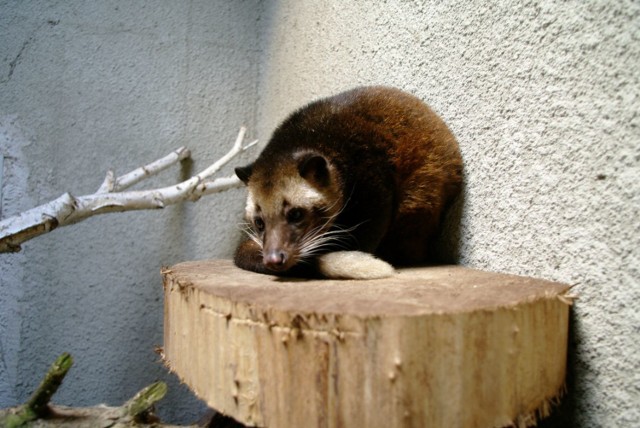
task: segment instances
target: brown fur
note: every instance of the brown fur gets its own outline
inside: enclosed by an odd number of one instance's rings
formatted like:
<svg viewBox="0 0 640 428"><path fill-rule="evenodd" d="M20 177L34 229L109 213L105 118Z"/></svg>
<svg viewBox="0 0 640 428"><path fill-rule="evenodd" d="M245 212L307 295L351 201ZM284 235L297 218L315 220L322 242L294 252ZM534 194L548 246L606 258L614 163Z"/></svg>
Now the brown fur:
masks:
<svg viewBox="0 0 640 428"><path fill-rule="evenodd" d="M362 87L311 103L294 113L277 128L270 141L253 165L237 169L237 175L246 182L260 205L271 203L284 179L300 173L311 187L322 194L337 216L334 223L344 228L355 228L340 245L340 249L357 250L372 253L394 264L413 264L428 261L434 256L433 242L438 233L444 211L460 191L462 176L462 162L455 138L441 119L418 98L396 89L384 87ZM295 230L284 219L287 208L279 207L280 211L270 217L262 239L273 244L274 235L286 246L295 247ZM270 273L266 257L257 244L245 242L238 247L235 259L236 265L251 270ZM322 162L302 170L301 163L315 155L326 160L326 169ZM301 260L297 260L277 271L289 270ZM338 250L329 246L326 251Z"/></svg>

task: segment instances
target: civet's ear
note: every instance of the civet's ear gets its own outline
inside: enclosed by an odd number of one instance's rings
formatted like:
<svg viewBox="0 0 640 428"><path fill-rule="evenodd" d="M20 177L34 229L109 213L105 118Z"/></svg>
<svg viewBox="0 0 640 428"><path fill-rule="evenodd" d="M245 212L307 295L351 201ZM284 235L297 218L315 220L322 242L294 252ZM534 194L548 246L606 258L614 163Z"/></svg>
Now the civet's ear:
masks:
<svg viewBox="0 0 640 428"><path fill-rule="evenodd" d="M330 184L330 173L328 161L321 155L314 153L305 153L300 156L298 160L298 170L300 175L308 181L320 187L324 187Z"/></svg>
<svg viewBox="0 0 640 428"><path fill-rule="evenodd" d="M252 170L253 164L249 164L249 165L242 167L236 167L234 171L238 178L246 184L248 184L248 182L252 173Z"/></svg>

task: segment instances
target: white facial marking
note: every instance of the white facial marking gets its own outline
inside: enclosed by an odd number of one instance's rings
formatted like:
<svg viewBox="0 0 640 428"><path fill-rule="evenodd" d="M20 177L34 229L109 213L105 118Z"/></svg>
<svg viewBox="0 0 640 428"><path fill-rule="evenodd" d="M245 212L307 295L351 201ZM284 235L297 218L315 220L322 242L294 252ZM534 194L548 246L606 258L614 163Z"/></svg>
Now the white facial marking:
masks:
<svg viewBox="0 0 640 428"><path fill-rule="evenodd" d="M287 199L292 205L309 208L323 203L326 199L323 194L309 184L306 180L297 177L288 180L284 185L282 194L284 199Z"/></svg>
<svg viewBox="0 0 640 428"><path fill-rule="evenodd" d="M251 188L249 188L246 203L245 210L247 218L250 219L254 217L256 212L256 205L254 201L254 197Z"/></svg>

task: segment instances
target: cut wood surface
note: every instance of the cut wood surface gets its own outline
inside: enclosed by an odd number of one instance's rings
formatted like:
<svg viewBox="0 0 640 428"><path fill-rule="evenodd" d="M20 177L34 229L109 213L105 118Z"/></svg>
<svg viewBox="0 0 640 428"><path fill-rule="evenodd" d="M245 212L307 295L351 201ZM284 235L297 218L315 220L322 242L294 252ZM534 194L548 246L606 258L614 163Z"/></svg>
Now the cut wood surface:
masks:
<svg viewBox="0 0 640 428"><path fill-rule="evenodd" d="M529 426L547 414L564 389L570 299L569 286L548 281L452 266L401 269L395 277L377 280L301 280L262 275L237 269L229 260L215 260L182 263L164 270L165 313L164 356L166 364L201 398L217 410L251 426L280 427L478 427Z"/></svg>

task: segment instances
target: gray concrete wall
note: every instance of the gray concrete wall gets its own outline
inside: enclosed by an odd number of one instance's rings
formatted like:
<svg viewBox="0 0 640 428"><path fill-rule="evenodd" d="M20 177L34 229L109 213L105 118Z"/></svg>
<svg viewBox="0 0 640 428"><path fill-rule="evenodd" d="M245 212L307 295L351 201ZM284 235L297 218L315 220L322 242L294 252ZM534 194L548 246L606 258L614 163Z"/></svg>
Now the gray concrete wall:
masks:
<svg viewBox="0 0 640 428"><path fill-rule="evenodd" d="M171 184L206 167L229 150L241 124L255 130L262 7L260 1L61 1L1 1L0 6L0 152L4 157L2 217L50 200L67 191L80 195L96 191L110 167L122 174L166 154L183 144L191 148L195 163L173 168L138 188ZM160 267L185 260L216 257L229 257L238 235L235 226L243 205L243 192L238 190L159 211L135 212L97 217L28 242L20 254L0 256L0 408L24 401L54 358L66 350L75 357L75 365L55 399L62 405L118 404L155 379L171 380L169 394L160 407L167 420L190 422L202 410L190 393L166 372L153 348L162 345L162 293ZM229 166L223 174L233 173Z"/></svg>
<svg viewBox="0 0 640 428"><path fill-rule="evenodd" d="M78 194L95 191L108 167L124 172L184 144L193 147L196 171L224 153L241 123L246 123L262 141L288 112L313 98L361 84L380 83L401 87L422 97L447 121L459 140L466 165L466 191L460 205L462 216L452 247L462 264L485 269L537 276L572 283L579 296L572 322L569 395L550 426L632 426L640 421L638 325L640 222L640 136L639 129L640 5L630 1L552 2L364 2L286 0L265 2L0 2L0 146L5 157L2 202L3 217L71 190ZM19 255L0 255L0 408L23 400L51 360L62 351L71 351L78 361L57 398L64 404L118 403L152 380L171 378L158 363L152 347L161 344L162 309L159 266L189 259L230 256L237 233L234 226L242 212L242 190L161 211L102 216L29 242ZM201 409L184 389L172 382L170 395L160 407L170 420L187 421ZM154 182L167 183L188 173L173 170Z"/></svg>

